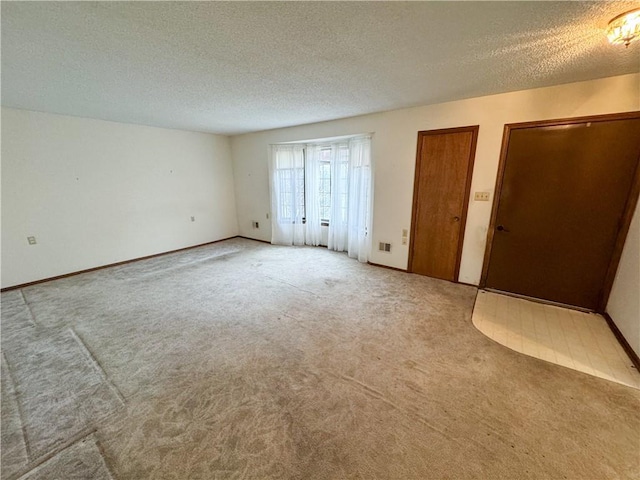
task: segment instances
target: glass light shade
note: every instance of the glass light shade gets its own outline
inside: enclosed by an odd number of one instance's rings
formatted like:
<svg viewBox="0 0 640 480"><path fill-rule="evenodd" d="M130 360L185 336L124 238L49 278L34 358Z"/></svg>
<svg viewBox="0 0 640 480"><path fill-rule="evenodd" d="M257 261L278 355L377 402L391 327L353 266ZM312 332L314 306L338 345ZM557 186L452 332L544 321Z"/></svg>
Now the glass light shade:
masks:
<svg viewBox="0 0 640 480"><path fill-rule="evenodd" d="M633 41L640 39L640 9L636 9L622 14L616 17L609 22L607 32L607 36L611 44L623 44L627 46Z"/></svg>

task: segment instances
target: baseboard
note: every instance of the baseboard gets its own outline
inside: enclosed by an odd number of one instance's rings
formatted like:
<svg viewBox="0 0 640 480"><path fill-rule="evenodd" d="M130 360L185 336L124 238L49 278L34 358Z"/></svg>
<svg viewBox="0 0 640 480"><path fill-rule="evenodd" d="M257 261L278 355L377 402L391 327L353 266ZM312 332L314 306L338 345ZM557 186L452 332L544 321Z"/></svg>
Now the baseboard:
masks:
<svg viewBox="0 0 640 480"><path fill-rule="evenodd" d="M638 371L640 371L640 358L632 348L622 334L615 323L611 316L606 312L602 313L602 314L614 335Z"/></svg>
<svg viewBox="0 0 640 480"><path fill-rule="evenodd" d="M371 262L368 261L367 264L378 267L397 271L405 273L407 273L407 271L406 269L402 269L395 267L388 266Z"/></svg>
<svg viewBox="0 0 640 480"><path fill-rule="evenodd" d="M269 244L271 245L271 242L269 241L258 239L248 237L241 235L239 235L235 238L241 238L245 239L259 242Z"/></svg>
<svg viewBox="0 0 640 480"><path fill-rule="evenodd" d="M0 289L0 292L4 292L23 288L47 282L103 269L122 265L148 259L170 254L188 250L217 243L239 237L238 235L230 237L200 244L150 255L137 258L86 269L52 277L45 278L35 281L29 282Z"/></svg>
<svg viewBox="0 0 640 480"><path fill-rule="evenodd" d="M407 269L403 269L395 267L392 267L375 263L371 262L366 262L370 265L374 266L393 270L405 273L412 273ZM476 288L480 288L476 285L458 281L454 281L450 283L454 283L473 287Z"/></svg>

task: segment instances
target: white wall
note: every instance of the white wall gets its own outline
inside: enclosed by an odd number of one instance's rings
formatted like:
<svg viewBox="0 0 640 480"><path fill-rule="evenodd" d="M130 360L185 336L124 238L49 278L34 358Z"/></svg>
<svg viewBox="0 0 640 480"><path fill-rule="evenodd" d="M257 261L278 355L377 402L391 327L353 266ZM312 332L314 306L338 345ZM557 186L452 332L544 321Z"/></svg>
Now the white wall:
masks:
<svg viewBox="0 0 640 480"><path fill-rule="evenodd" d="M414 172L418 131L441 128L480 125L469 207L459 281L474 284L479 284L492 202L473 202L473 191L490 191L493 196L504 125L509 123L640 110L640 73L584 82L470 99L428 106L393 111L321 123L235 136L231 139L240 235L267 241L271 239L271 224L265 217L269 211L269 191L267 165L268 146L273 143L373 132L372 151L374 166L374 211L372 239L374 247L380 241L392 243L392 254L373 251L371 262L403 269L407 269L408 247L401 245L401 229L410 229ZM260 230L252 229L252 220L260 221Z"/></svg>
<svg viewBox="0 0 640 480"><path fill-rule="evenodd" d="M640 219L639 208L637 207L628 233L620 262L606 310L612 318L618 328L634 351L640 356Z"/></svg>
<svg viewBox="0 0 640 480"><path fill-rule="evenodd" d="M238 235L230 144L228 137L79 118L2 108L1 208L2 288L85 269L204 243ZM36 236L38 244L29 247L26 236Z"/></svg>

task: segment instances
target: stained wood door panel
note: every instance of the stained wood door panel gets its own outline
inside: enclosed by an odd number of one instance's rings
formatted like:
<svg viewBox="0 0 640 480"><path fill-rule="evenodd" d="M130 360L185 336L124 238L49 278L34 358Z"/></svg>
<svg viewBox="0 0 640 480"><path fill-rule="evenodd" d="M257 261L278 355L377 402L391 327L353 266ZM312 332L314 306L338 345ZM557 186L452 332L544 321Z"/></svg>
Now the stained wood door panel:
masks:
<svg viewBox="0 0 640 480"><path fill-rule="evenodd" d="M457 280L464 227L477 133L478 127L464 127L459 129L425 132L419 132L418 151L414 192L414 200L410 257L410 270L415 273L453 281Z"/></svg>
<svg viewBox="0 0 640 480"><path fill-rule="evenodd" d="M595 310L599 305L624 214L632 189L640 155L640 118L636 118L516 129L510 131L497 210L486 278L487 287Z"/></svg>

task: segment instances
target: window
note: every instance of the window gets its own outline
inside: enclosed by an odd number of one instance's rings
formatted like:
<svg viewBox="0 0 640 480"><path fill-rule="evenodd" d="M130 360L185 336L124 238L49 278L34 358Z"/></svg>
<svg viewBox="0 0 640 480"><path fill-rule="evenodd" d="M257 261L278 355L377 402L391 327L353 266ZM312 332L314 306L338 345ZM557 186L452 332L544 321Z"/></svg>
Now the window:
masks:
<svg viewBox="0 0 640 480"><path fill-rule="evenodd" d="M360 136L333 142L321 143L273 145L270 161L272 228L272 243L291 245L326 245L335 251L348 251L350 256L355 256L361 261L366 261L370 250L371 196L372 181L370 157L370 136Z"/></svg>
<svg viewBox="0 0 640 480"><path fill-rule="evenodd" d="M305 159L310 155L316 155L318 167L317 192L316 200L318 204L320 221L322 226L328 226L331 220L332 188L332 183L340 183L340 200L341 210L338 214L338 219L346 218L346 209L348 165L349 150L347 145L329 145L319 147L317 151L310 152L308 148L303 148L299 158L292 161L295 165L291 168L291 161L288 157L290 152L284 151L284 160L279 157L275 174L277 175L281 200L278 205L279 209L278 216L282 222L299 223L305 223L306 219L305 188L310 188L305 183Z"/></svg>
<svg viewBox="0 0 640 480"><path fill-rule="evenodd" d="M279 222L292 224L303 223L305 215L305 177L303 145L283 146L274 151L271 173L273 182L278 193L275 204L272 204L272 209Z"/></svg>
<svg viewBox="0 0 640 480"><path fill-rule="evenodd" d="M283 168L277 170L282 194L282 201L280 205L279 218L292 223L296 223L296 219L304 221L305 210L304 183L304 168Z"/></svg>

